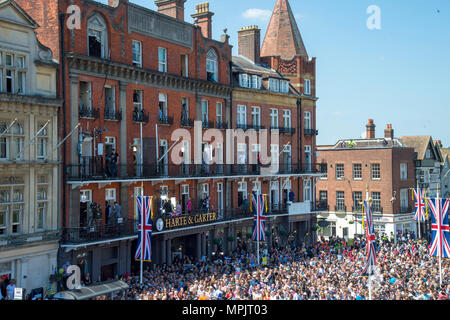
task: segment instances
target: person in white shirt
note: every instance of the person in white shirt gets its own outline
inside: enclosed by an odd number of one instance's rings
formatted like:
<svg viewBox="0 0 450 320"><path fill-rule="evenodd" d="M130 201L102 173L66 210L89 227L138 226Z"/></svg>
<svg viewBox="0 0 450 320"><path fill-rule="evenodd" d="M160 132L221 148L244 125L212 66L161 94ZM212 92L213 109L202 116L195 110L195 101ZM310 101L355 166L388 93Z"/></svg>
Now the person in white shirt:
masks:
<svg viewBox="0 0 450 320"><path fill-rule="evenodd" d="M13 300L14 298L14 292L16 287L15 282L14 280L11 280L10 284L6 287L8 300Z"/></svg>

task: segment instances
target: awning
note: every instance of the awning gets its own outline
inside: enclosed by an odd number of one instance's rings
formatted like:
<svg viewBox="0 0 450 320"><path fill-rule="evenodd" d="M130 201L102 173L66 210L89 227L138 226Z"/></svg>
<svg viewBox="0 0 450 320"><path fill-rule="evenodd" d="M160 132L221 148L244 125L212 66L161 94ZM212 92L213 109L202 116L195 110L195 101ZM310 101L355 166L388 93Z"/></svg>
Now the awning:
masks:
<svg viewBox="0 0 450 320"><path fill-rule="evenodd" d="M84 300L107 294L118 291L124 290L129 288L128 284L123 281L119 280L120 281L111 281L105 282L98 284L85 287L81 287L80 289L76 289L59 292L54 295L54 299L71 300Z"/></svg>

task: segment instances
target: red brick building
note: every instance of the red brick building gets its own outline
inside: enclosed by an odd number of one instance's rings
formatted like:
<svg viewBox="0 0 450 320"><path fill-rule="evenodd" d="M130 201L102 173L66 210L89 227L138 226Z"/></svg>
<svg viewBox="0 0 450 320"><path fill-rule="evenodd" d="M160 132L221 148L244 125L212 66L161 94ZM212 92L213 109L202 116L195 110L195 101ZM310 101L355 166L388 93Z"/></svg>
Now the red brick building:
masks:
<svg viewBox="0 0 450 320"><path fill-rule="evenodd" d="M414 203L411 197L411 188L415 188L415 153L413 148L404 146L400 140L394 137L392 125L388 124L384 132L384 138L375 138L375 125L370 118L366 128L366 138L340 140L333 146L318 146L318 161L327 163L328 176L319 180L316 190L316 198L323 212L318 216L319 225L323 224L323 235L328 236L336 235L340 237L353 238L355 234L363 234L361 221L362 213L362 206L361 201L366 199L366 192L368 190L374 214L374 224L376 232L390 234L399 231L415 231L417 235L416 224L413 220L414 214Z"/></svg>
<svg viewBox="0 0 450 320"><path fill-rule="evenodd" d="M133 269L136 241L135 201L137 194L154 196L154 228L152 236L152 262L170 264L175 256L185 254L198 258L220 251L230 252L239 242L247 240L252 217L244 198L252 192L250 185L257 179L262 185L261 191L267 194L274 176L278 183L278 195L270 198L272 215L285 215L281 242L296 232L298 242L304 241L313 220L313 179L318 176L315 161L315 59L308 59L307 53L296 49L294 55L287 58L278 51L261 56L261 91L269 91L249 97L245 90L240 90L240 100L235 100L237 69L233 66L229 36L225 33L219 41L211 38L212 13L207 2L197 5L193 24L184 21L184 0L157 0L158 13L124 0L109 1L109 6L90 0L41 0L39 6L19 1L43 28L37 31L41 42L52 48L61 61L60 96L66 98L61 118L61 137L73 133L64 145L62 155L64 166L64 198L61 218L63 234L60 261L81 265L83 273L91 272L92 278L104 280ZM252 116L250 108L264 96L271 99L259 105L261 123L269 130L268 113L271 107L290 111L289 122L280 114L277 128L281 130L279 151L284 151L283 160L275 172L263 173L262 165L250 161L251 143L247 144L247 156L243 158L229 136L227 129L237 128L237 103L248 103L248 119ZM302 42L287 0L276 2L273 21L287 16L293 26L286 37L295 36L294 47ZM175 209L179 202L181 217L172 217L164 201L170 201ZM121 208L106 214L106 202L120 204ZM295 196L295 205L287 206L291 190ZM303 177L308 179L306 203ZM263 42L263 47L272 46L270 37ZM288 216L295 209L303 214ZM81 18L77 27L77 7ZM272 233L268 232L269 242L272 243ZM256 51L260 43L254 42Z"/></svg>

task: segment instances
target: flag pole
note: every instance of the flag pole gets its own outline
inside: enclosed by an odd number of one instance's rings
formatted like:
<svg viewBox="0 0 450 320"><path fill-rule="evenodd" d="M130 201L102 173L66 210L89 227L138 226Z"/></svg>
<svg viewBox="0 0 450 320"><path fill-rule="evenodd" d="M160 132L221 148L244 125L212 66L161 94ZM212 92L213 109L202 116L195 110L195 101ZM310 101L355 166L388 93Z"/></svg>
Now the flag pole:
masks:
<svg viewBox="0 0 450 320"><path fill-rule="evenodd" d="M144 248L143 244L144 238L144 210L141 210L141 251L140 272L140 285L142 289L143 281L143 270ZM141 174L141 178L143 175L143 142L142 129L143 131L142 125L142 121L140 124L140 156L141 168L140 172ZM141 181L142 195L142 197L144 196L143 181ZM144 201L144 198L141 200Z"/></svg>
<svg viewBox="0 0 450 320"><path fill-rule="evenodd" d="M420 207L421 202L418 203L419 210L419 214L417 222L418 224L419 234L419 238L421 238L421 228L420 224L421 218L421 205ZM417 191L420 195L421 197L421 190L419 188L419 183L417 180ZM414 189L413 192L414 194ZM419 200L418 198L417 200Z"/></svg>

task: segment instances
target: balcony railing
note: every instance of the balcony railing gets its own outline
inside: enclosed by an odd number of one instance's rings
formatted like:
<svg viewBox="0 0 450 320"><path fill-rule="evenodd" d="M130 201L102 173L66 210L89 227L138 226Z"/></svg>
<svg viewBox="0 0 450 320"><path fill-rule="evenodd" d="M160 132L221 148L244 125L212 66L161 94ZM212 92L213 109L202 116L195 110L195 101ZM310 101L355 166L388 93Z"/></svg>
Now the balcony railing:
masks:
<svg viewBox="0 0 450 320"><path fill-rule="evenodd" d="M345 205L337 204L335 207L335 212L346 212L346 207Z"/></svg>
<svg viewBox="0 0 450 320"><path fill-rule="evenodd" d="M228 129L228 122L218 121L216 121L216 128L219 129Z"/></svg>
<svg viewBox="0 0 450 320"><path fill-rule="evenodd" d="M304 129L304 135L318 135L318 130L314 129Z"/></svg>
<svg viewBox="0 0 450 320"><path fill-rule="evenodd" d="M321 173L323 164L313 164L307 165L291 164L286 165L282 164L272 166L268 165L248 164L182 164L180 165L168 164L125 165L119 164L114 165L106 162L102 157L80 157L80 164L68 166L67 171L68 179L73 180L92 181L101 180L147 179L156 179L165 177L178 178L222 176L247 176L294 174L314 174Z"/></svg>
<svg viewBox="0 0 450 320"><path fill-rule="evenodd" d="M401 206L400 209L400 213L409 213L413 212L411 207L407 206L409 207L405 207Z"/></svg>
<svg viewBox="0 0 450 320"><path fill-rule="evenodd" d="M121 121L122 119L122 114L121 110L115 111L117 110L105 109L104 112L104 119L107 120Z"/></svg>
<svg viewBox="0 0 450 320"><path fill-rule="evenodd" d="M202 127L203 129L207 129L214 128L214 122L212 121L202 120Z"/></svg>
<svg viewBox="0 0 450 320"><path fill-rule="evenodd" d="M134 220L128 220L124 219L121 223L116 223L104 225L96 224L94 223L90 226L83 227L79 228L62 228L62 241L65 243L77 244L81 243L85 243L104 240L111 240L117 238L121 238L127 236L137 235L137 230L138 223Z"/></svg>
<svg viewBox="0 0 450 320"><path fill-rule="evenodd" d="M362 205L357 205L359 206L352 206L352 212L355 213L361 213L363 209L362 210Z"/></svg>
<svg viewBox="0 0 450 320"><path fill-rule="evenodd" d="M143 110L136 110L134 111L133 112L133 122L142 123L148 123L149 121L149 114L147 113Z"/></svg>
<svg viewBox="0 0 450 320"><path fill-rule="evenodd" d="M285 134L294 134L295 132L295 128L289 127L280 127L279 130L280 133Z"/></svg>
<svg viewBox="0 0 450 320"><path fill-rule="evenodd" d="M316 211L329 211L329 206L327 201L319 200L320 201L316 202L315 207Z"/></svg>
<svg viewBox="0 0 450 320"><path fill-rule="evenodd" d="M80 109L79 114L80 118L84 118L95 119L99 118L100 114L100 112L98 108L92 108L81 106Z"/></svg>
<svg viewBox="0 0 450 320"><path fill-rule="evenodd" d="M186 127L193 127L194 125L194 120L192 119L186 118L182 118L181 121L181 126Z"/></svg>
<svg viewBox="0 0 450 320"><path fill-rule="evenodd" d="M173 125L173 117L163 116L159 118L159 124L162 125Z"/></svg>

